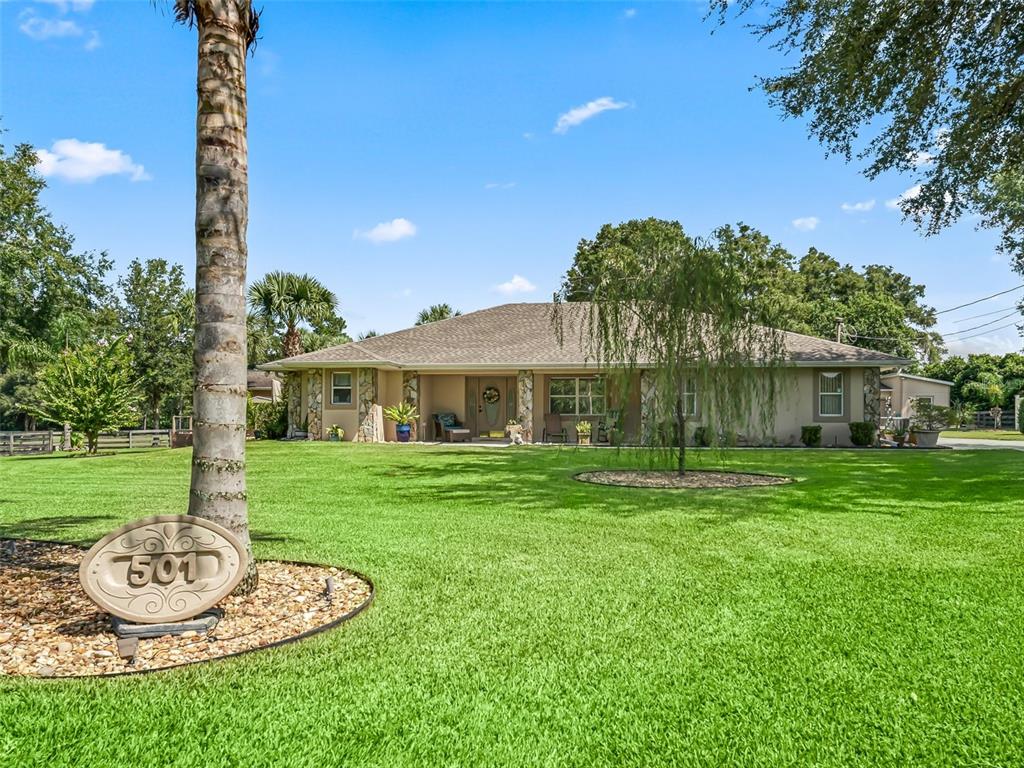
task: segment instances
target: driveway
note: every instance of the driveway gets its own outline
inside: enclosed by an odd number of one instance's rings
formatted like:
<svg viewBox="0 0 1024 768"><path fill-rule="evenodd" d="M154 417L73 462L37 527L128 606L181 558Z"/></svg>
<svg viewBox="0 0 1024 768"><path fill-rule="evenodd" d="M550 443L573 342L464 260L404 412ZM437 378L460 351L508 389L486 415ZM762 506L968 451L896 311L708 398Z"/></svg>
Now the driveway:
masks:
<svg viewBox="0 0 1024 768"><path fill-rule="evenodd" d="M978 439L947 437L939 437L938 445L958 449L1012 449L1024 451L1024 439L1015 440Z"/></svg>

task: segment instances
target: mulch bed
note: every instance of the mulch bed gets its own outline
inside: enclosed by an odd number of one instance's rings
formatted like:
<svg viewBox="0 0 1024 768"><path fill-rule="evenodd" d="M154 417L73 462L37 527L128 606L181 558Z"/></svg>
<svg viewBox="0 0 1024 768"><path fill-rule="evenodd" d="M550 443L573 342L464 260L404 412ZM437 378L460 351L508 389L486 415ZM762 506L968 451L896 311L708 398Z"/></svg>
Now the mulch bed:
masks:
<svg viewBox="0 0 1024 768"><path fill-rule="evenodd" d="M73 545L19 540L12 556L8 541L0 553L0 674L45 677L91 676L144 671L203 661L247 651L288 640L336 622L365 606L373 597L373 585L356 574L334 567L267 561L259 562L259 586L252 595L227 597L217 605L225 614L210 636L194 633L140 640L134 660L120 658L109 616L88 599L78 582L78 568L85 551ZM326 577L333 577L334 591L329 600L325 594Z"/></svg>
<svg viewBox="0 0 1024 768"><path fill-rule="evenodd" d="M675 489L731 488L780 485L792 482L792 478L777 476L746 473L703 470L689 470L682 476L673 471L604 470L579 473L574 477L580 481L596 484L629 487Z"/></svg>

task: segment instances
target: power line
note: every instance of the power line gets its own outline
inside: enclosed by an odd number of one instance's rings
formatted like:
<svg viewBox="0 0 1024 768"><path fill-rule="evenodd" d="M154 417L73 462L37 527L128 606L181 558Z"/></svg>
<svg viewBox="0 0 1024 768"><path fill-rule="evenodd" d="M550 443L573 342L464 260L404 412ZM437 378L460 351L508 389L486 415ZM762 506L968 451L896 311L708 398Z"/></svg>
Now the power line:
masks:
<svg viewBox="0 0 1024 768"><path fill-rule="evenodd" d="M1004 307L993 311L970 316L952 321L953 322L960 323L975 319L992 315L1012 309L1016 310L1016 307Z"/></svg>
<svg viewBox="0 0 1024 768"><path fill-rule="evenodd" d="M1019 290L1024 287L1024 283L1013 288L1002 291L947 309L934 313L938 315L944 314L973 305L992 298Z"/></svg>
<svg viewBox="0 0 1024 768"><path fill-rule="evenodd" d="M964 337L953 340L958 342L984 335L1019 325L1015 322L1006 325L984 331Z"/></svg>
<svg viewBox="0 0 1024 768"><path fill-rule="evenodd" d="M948 335L953 336L979 329L997 323L1010 317L1018 314L1017 310L1014 309L1000 317L982 324L981 324L968 328L950 332Z"/></svg>

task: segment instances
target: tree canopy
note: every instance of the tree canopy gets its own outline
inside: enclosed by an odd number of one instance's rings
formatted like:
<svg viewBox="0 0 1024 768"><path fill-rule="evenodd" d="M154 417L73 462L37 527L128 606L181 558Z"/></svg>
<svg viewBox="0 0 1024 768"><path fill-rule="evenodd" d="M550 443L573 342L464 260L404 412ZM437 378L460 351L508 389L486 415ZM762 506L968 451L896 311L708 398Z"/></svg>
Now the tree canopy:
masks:
<svg viewBox="0 0 1024 768"><path fill-rule="evenodd" d="M325 335L331 343L342 343L350 339L344 334L345 322L336 312L337 300L336 295L314 277L309 275L275 271L250 285L248 293L251 311L277 333L282 333L281 354L287 358L309 350L303 341L320 342ZM304 339L303 330L308 332Z"/></svg>
<svg viewBox="0 0 1024 768"><path fill-rule="evenodd" d="M418 326L437 321L444 320L459 316L462 314L460 310L456 310L446 303L442 303L433 305L419 312L415 324Z"/></svg>
<svg viewBox="0 0 1024 768"><path fill-rule="evenodd" d="M1024 273L1024 17L1019 0L930 0L926 2L841 0L715 0L721 21L734 12L746 15L755 34L795 61L784 73L762 77L760 83L772 103L788 117L806 118L809 132L831 152L863 162L869 179L890 171L915 173L919 183L901 197L901 209L930 235L970 212L981 214L981 224L1000 230L1003 248L1013 255L1018 272Z"/></svg>
<svg viewBox="0 0 1024 768"><path fill-rule="evenodd" d="M712 235L719 249L731 251L744 265L744 292L773 307L772 317L780 324L780 329L834 339L842 321L842 341L871 349L928 362L937 360L943 349L941 337L930 329L935 325L935 311L924 303L924 287L888 266L870 265L859 271L812 247L800 260L760 231L742 224L719 227ZM562 284L562 296L570 302L591 298L611 253L621 260L653 239L680 244L688 239L680 223L650 218L603 225L593 240L582 239Z"/></svg>

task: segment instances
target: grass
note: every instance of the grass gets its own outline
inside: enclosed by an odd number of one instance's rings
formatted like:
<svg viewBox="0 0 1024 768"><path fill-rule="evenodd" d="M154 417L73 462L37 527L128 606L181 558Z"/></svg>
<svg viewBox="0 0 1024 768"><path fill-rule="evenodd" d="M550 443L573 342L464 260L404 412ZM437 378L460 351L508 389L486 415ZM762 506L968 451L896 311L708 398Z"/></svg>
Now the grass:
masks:
<svg viewBox="0 0 1024 768"><path fill-rule="evenodd" d="M1014 430L989 430L979 429L977 430L945 430L940 433L940 437L957 438L1006 440L1015 441L1024 441L1024 433Z"/></svg>
<svg viewBox="0 0 1024 768"><path fill-rule="evenodd" d="M0 680L0 765L568 766L725 765L1019 765L1024 763L1024 577L1024 494L1019 451L742 451L695 454L701 465L796 475L802 482L769 488L689 492L608 488L574 482L574 471L636 461L608 450L436 448L301 444L255 444L250 452L251 519L258 556L334 562L373 576L379 595L370 610L342 628L294 645L221 662L127 679L71 681ZM28 458L0 459L0 534L89 542L132 517L185 510L189 452L165 450L76 461Z"/></svg>

